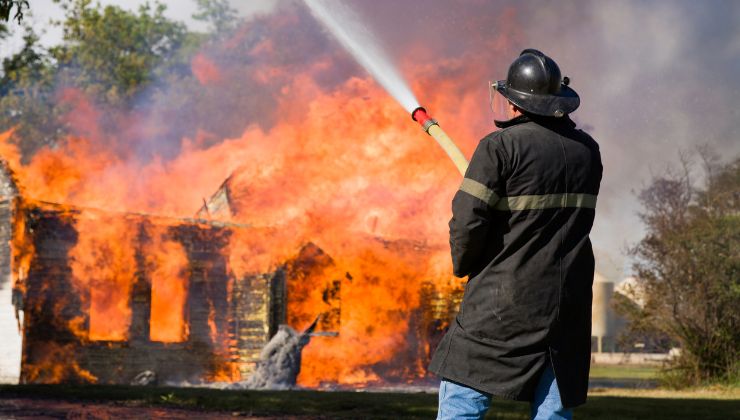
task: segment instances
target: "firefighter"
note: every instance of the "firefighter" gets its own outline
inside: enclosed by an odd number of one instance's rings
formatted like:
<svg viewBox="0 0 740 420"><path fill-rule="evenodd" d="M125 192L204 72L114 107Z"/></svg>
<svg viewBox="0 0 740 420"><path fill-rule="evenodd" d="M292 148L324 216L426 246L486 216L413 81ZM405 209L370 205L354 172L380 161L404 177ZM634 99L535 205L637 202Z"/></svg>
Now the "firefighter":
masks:
<svg viewBox="0 0 740 420"><path fill-rule="evenodd" d="M568 117L579 107L580 99L554 61L538 50L526 49L510 66L506 80L493 83L494 96L499 95L506 101L510 114L507 119L494 121L499 129L482 139L474 153L462 183L452 202L452 218L449 223L451 252L455 276L468 278L460 310L434 354L429 369L442 378L439 394L439 419L482 418L490 406L491 396L530 402L532 419L571 419L573 407L586 403L591 345L591 310L594 258L589 236L594 219L597 196L602 174L602 166L598 144Z"/></svg>

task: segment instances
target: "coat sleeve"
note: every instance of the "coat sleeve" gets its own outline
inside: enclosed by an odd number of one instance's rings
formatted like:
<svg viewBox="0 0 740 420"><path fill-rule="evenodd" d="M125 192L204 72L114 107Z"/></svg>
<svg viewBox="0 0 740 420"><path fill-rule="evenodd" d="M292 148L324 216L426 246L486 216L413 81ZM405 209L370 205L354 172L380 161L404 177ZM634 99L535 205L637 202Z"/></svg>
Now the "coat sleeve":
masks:
<svg viewBox="0 0 740 420"><path fill-rule="evenodd" d="M449 223L451 252L454 276L463 277L469 275L479 265L488 241L490 221L490 208L496 204L500 198L504 187L503 180L507 165L506 154L500 146L500 140L495 134L485 138L480 142L473 155L460 188L455 195L452 202L452 218Z"/></svg>

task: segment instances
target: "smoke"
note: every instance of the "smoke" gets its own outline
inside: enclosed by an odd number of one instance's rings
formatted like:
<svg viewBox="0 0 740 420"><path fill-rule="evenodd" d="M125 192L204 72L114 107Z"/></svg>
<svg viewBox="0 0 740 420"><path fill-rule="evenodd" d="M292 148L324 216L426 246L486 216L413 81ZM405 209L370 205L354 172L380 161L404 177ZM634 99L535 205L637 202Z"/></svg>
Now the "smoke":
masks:
<svg viewBox="0 0 740 420"><path fill-rule="evenodd" d="M280 325L278 331L262 349L257 367L250 377L245 381L233 384L230 389L291 389L296 387L297 379L301 369L301 357L303 348L310 343L311 335L317 324L318 318L306 331L299 333L287 325Z"/></svg>
<svg viewBox="0 0 740 420"><path fill-rule="evenodd" d="M737 75L740 70L740 55L737 50L737 25L740 20L740 3L717 1L702 3L679 1L576 2L572 1L535 7L522 13L530 44L541 48L556 59L582 97L582 106L574 115L579 122L593 127L591 132L600 143L605 170L593 233L594 245L619 258L625 243L633 243L641 237L643 230L636 216L639 210L634 191L641 189L653 173L659 173L669 164L677 162L678 152L708 144L729 159L740 152L736 122L738 111L736 103L740 87Z"/></svg>

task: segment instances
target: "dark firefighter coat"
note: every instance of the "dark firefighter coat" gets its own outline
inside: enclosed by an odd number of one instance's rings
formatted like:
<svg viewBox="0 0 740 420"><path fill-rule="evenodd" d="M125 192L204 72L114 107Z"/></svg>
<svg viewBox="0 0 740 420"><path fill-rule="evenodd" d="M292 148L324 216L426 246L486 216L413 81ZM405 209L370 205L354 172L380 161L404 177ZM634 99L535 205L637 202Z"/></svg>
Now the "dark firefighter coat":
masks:
<svg viewBox="0 0 740 420"><path fill-rule="evenodd" d="M590 360L592 284L594 272L594 256L589 238L602 172L598 144L568 118L538 118L521 116L507 122L504 127L481 140L472 158L460 188L453 199L450 226L450 241L454 272L457 277L469 276L460 310L433 356L429 370L446 379L504 398L533 401L535 387L547 363L552 363L564 406L571 407L583 404L586 398Z"/></svg>

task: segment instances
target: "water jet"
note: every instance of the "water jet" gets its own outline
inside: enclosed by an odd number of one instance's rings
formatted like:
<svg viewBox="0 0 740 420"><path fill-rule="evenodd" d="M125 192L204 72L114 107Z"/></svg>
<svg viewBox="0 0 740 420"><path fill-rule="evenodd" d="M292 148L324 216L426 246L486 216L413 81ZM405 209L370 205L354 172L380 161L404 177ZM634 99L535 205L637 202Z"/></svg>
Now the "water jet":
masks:
<svg viewBox="0 0 740 420"><path fill-rule="evenodd" d="M421 107L405 81L380 47L378 42L364 23L349 7L338 2L332 2L331 7L323 1L315 0L305 0L306 4L313 14L355 59L362 67L366 69L385 90L394 97L399 104L410 113L413 119L421 124L423 128L439 145L443 149L463 175L467 168L468 162L453 140L442 130L437 121L430 117L425 108Z"/></svg>

